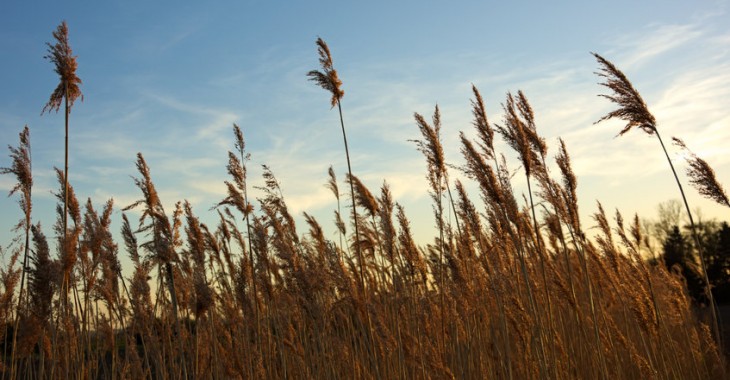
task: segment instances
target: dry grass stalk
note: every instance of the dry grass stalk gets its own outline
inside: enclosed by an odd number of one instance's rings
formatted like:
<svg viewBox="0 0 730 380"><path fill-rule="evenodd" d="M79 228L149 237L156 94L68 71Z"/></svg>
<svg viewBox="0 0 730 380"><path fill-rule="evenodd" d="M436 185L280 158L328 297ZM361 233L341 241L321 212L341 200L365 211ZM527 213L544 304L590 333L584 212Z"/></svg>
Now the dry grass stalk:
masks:
<svg viewBox="0 0 730 380"><path fill-rule="evenodd" d="M70 246L67 236L69 200L68 168L69 136L68 129L70 111L76 99L80 97L83 102L83 95L80 90L79 86L82 82L76 74L78 64L69 43L67 23L63 21L52 34L56 41L54 44L48 43L48 55L44 57L52 62L55 67L55 71L59 76L59 83L52 93L41 113L54 110L58 112L63 101L65 110L65 144L63 182L63 226L62 233L64 237L63 246L67 251ZM67 293L69 284L65 276L63 287ZM70 256L71 252L66 252L65 256Z"/></svg>
<svg viewBox="0 0 730 380"><path fill-rule="evenodd" d="M608 113L595 123L614 118L621 119L628 122L618 135L622 135L634 127L638 127L649 135L656 135L659 141L681 194L690 223L690 227L697 247L706 289L706 293L709 300L713 324L713 329L716 340L720 346L722 340L714 297L711 291L706 268L706 264L700 241L690 208L681 183L656 125L656 121L638 92L623 73L609 61L597 54L593 53L600 66L598 74L607 80L601 84L613 92L613 95L599 95L610 100L618 105L617 109ZM711 178L703 177L700 182L705 182ZM710 174L702 172L693 174L702 175Z"/></svg>
<svg viewBox="0 0 730 380"><path fill-rule="evenodd" d="M331 93L331 107L337 105L339 114L345 149L349 176L353 176L343 116L341 104L341 100L344 95L342 88L342 82L334 68L331 54L328 46L323 39L318 38L316 42L318 48L319 60L322 71L312 70L307 74L311 80L324 89ZM355 221L354 226L355 232L356 252L359 263L360 271L360 286L365 287L364 260L360 247L360 235L359 230L354 187L352 181L350 184L353 218Z"/></svg>

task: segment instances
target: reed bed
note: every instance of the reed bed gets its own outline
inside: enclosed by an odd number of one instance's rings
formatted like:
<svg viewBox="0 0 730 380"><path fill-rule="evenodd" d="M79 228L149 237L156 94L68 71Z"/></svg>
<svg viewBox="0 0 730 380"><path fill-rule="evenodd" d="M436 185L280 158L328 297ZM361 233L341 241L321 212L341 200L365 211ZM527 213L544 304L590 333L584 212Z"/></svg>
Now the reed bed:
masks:
<svg viewBox="0 0 730 380"><path fill-rule="evenodd" d="M188 201L178 202L172 210L165 210L153 181L153 170L138 153L135 183L142 197L122 210L136 210L141 217L132 221L124 213L120 243L110 229L114 206L111 200L98 209L91 201L79 202L63 171L59 170L58 217L54 225L53 245L31 213L30 135L25 128L18 147L11 147L12 164L2 171L15 176L23 218L18 225L19 240L6 252L0 272L0 321L2 325L2 379L88 378L219 379L486 379L707 379L728 378L725 361L704 311L692 304L681 276L644 259L644 239L638 216L625 220L619 211L607 213L599 202L589 224L597 226L597 236L588 238L578 210L577 183L566 144L559 139L557 154L551 158L546 140L538 134L532 109L522 91L504 100L505 117L498 126L489 121L479 89L473 87L474 140L461 133L461 163L444 163L438 107L429 123L420 113L415 115L416 148L423 153L438 235L431 243L415 242L406 211L393 197L386 182L377 190L368 188L350 169L345 178L353 208L341 216L339 182L331 169L325 185L332 190L338 241L328 239L320 222L305 212L303 228L297 226L273 172L265 166L260 199L249 201L248 156L241 128L234 126L233 150L228 156L227 196L208 212L216 216L216 225L203 224ZM333 95L331 100L342 116L340 83L325 43L317 41L325 73L309 75ZM530 187L525 195L514 190L511 163L494 146L500 135L515 152ZM460 171L473 187L451 179L448 169ZM134 267L122 269L118 255L128 255ZM547 163L554 160L558 173L551 173ZM450 208L453 218L443 217Z"/></svg>

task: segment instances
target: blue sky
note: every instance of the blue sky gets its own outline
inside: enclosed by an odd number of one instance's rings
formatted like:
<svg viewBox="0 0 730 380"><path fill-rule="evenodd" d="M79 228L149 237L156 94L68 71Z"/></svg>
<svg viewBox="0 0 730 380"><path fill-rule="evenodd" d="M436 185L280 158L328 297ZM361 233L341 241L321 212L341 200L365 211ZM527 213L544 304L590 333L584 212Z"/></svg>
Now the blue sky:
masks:
<svg viewBox="0 0 730 380"><path fill-rule="evenodd" d="M420 240L432 239L434 229L425 176L425 162L409 140L419 137L412 113L417 112L429 118L436 103L441 107L446 158L460 166L458 131L471 135L470 87L473 82L483 93L492 122L501 123L501 104L508 91L524 90L536 113L538 129L548 140L554 155L558 136L565 139L578 176L584 223L599 199L606 209L653 218L657 203L679 196L657 141L636 130L617 139L620 122L593 123L613 107L596 94L604 92L593 72L598 68L589 51L600 53L623 70L642 94L666 139L677 135L714 167L721 182L730 187L730 16L727 1L499 2L476 1L322 2L245 1L217 2L27 2L8 0L0 8L0 49L3 53L0 87L0 143L17 145L17 135L26 123L31 129L34 172L34 214L50 235L54 206L51 191L57 189L52 167L63 167L63 114L39 114L58 80L51 64L43 58L52 32L62 20L67 20L85 100L76 104L71 115L70 179L82 201L89 197L98 206L113 197L117 207L114 229L119 227L120 209L141 197L133 183L135 153L142 152L149 163L156 186L169 211L177 200L188 199L205 221L214 214L207 210L224 196L226 151L233 148L232 123L242 126L251 156L250 184L261 185L259 165L268 164L282 184L289 206L299 215L303 210L318 216L336 239L331 223L335 200L324 186L330 164L343 180L346 166L336 110L329 109L329 95L306 80L307 71L318 68L315 40L319 36L328 42L345 89L343 104L354 172L375 192L385 179L411 218ZM11 226L22 216L14 198L0 198L0 245L8 245ZM729 219L730 211L715 206L688 189L693 207L700 207L705 218ZM1 176L0 191L7 193L15 178ZM514 170L518 169L514 153L499 145ZM517 174L514 186L522 192L521 172ZM11 164L5 149L0 166ZM673 158L681 163L679 152L672 150Z"/></svg>

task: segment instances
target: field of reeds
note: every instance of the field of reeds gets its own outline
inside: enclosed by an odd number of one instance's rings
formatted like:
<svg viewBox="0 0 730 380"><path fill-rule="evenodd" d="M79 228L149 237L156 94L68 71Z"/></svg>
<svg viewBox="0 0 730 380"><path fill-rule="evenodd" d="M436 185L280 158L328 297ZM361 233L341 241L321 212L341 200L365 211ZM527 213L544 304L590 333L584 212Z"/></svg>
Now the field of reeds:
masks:
<svg viewBox="0 0 730 380"><path fill-rule="evenodd" d="M521 91L503 102L504 118L497 123L490 121L478 89L474 86L471 106L475 140L461 134L461 162L446 163L441 142L439 108L430 117L414 114L414 147L423 153L437 234L430 242L415 242L406 211L393 198L386 182L378 189L368 189L352 171L344 121L341 126L349 172L339 179L331 168L328 177L339 240L327 239L320 221L304 213L305 226L297 226L273 172L264 166L264 180L247 178L248 155L242 130L234 125L227 165L226 195L212 210L194 210L186 200L165 211L153 181L155 172L140 153L136 159L139 200L131 205L116 205L110 200L100 208L80 200L68 179L68 166L58 170L57 216L51 237L33 217L30 129L22 130L18 145L9 147L11 163L1 170L18 181L12 191L20 205L17 241L6 250L0 274L0 334L2 379L90 378L311 379L719 379L728 377L714 307L694 305L681 274L645 260L645 240L638 216L625 218L617 211L608 215L599 203L591 221L579 219L576 178L565 142L558 140L554 157L548 153L548 143L539 135L529 101ZM609 99L619 107L605 117L627 120L624 133L634 128L658 136L657 125L637 91L617 68L596 54ZM69 102L81 93L72 91L76 58L62 45L48 45L62 81L48 105L57 110L65 103L67 129ZM317 44L322 69L309 72L309 79L326 90L342 117L341 86L328 46L320 39ZM695 171L696 185L722 200L722 187ZM113 209L124 210L122 232L110 230ZM524 176L529 189L524 195L512 189L513 175ZM217 225L201 224L199 212L216 214ZM503 139L514 152L494 151L497 138ZM456 170L473 183L468 186L451 178ZM254 201L248 197L254 185L265 195ZM129 256L134 267L121 268L121 255ZM596 236L588 236L586 224L599 227ZM130 221L127 210L141 216Z"/></svg>

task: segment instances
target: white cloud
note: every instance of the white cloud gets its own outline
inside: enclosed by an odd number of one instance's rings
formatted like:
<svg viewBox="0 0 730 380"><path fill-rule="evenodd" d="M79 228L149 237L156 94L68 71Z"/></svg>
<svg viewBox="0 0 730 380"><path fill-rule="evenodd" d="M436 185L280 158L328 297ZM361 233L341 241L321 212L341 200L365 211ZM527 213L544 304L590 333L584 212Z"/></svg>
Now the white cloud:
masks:
<svg viewBox="0 0 730 380"><path fill-rule="evenodd" d="M253 161L249 162L249 181L252 200L261 193L252 187L262 185L260 164L268 164L279 180L293 214L318 210L329 215L337 203L325 186L328 166L334 165L344 195L346 166L337 109L329 109L327 93L306 80L306 72L317 67L313 48L294 51L273 47L255 57L241 69L211 73L205 83L216 91L221 88L223 103L205 97L212 89L181 94L135 88L136 101L112 106L113 111L80 117L74 159L85 163L71 168L78 191L102 200L113 196L121 208L140 197L128 175L137 175L134 165L136 151L142 151L149 162L154 180L169 212L176 201L187 197L201 214L225 195L226 151L233 148L232 123L242 126ZM456 57L434 51L430 56L386 62L378 61L353 62L341 68L346 92L343 107L354 173L376 194L384 179L389 183L397 201L410 204L409 214L431 216L423 157L408 140L420 138L412 114L417 111L429 120L435 104L441 106L445 152L450 163L461 164L458 130L473 136L470 84L475 83L484 96L492 123L501 123L501 104L507 91L524 90L536 112L538 131L548 139L551 155L557 151L556 137L564 136L585 196L583 210L594 210L593 198L608 198L610 203L651 211L658 200L654 189L636 191L637 184L650 181L667 171L666 161L656 140L637 130L615 139L623 124L614 121L592 125L600 116L614 107L605 99L595 96L607 90L597 85L596 64L587 52L569 53L543 61L471 51ZM666 142L675 134L709 162L728 171L730 135L727 101L730 96L729 33L713 31L700 17L691 23L648 26L604 41L609 48L600 53L614 62L635 84L656 116ZM58 188L51 170L38 173L36 194L50 198L49 190ZM170 48L178 46L195 33L195 27L181 28L162 37ZM513 169L518 167L513 153L500 144ZM0 111L0 119L17 125L17 118ZM521 192L522 172L515 177L515 187ZM0 188L9 188L7 177L0 177ZM722 181L730 183L726 173L718 171ZM431 219L421 221L430 228Z"/></svg>
<svg viewBox="0 0 730 380"><path fill-rule="evenodd" d="M646 27L639 33L633 33L618 37L617 41L611 44L617 45L610 52L612 56L616 56L616 59L621 61L621 65L625 70L636 69L651 62L654 59L670 51L677 49L698 39L703 36L703 32L698 24L668 25L660 25L654 24Z"/></svg>

